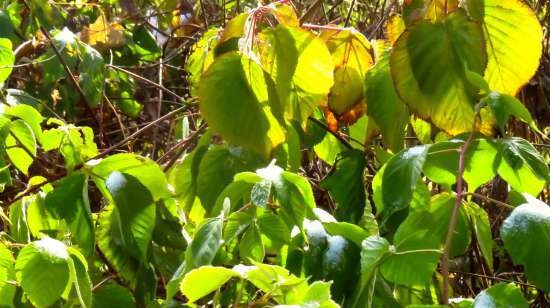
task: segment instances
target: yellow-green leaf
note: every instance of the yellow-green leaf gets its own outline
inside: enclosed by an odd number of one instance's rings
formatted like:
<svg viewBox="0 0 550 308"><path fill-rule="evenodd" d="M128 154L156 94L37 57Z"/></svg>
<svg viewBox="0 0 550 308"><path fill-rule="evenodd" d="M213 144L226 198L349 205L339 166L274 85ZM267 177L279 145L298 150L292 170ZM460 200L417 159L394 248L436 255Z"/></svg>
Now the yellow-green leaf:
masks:
<svg viewBox="0 0 550 308"><path fill-rule="evenodd" d="M484 77L488 82L491 90L501 92L506 94L515 95L520 88L530 80L537 70L542 51L542 42L543 34L542 29L535 14L528 5L519 0L468 0L468 8L470 15L482 23L486 40L486 47L488 58L488 62Z"/></svg>
<svg viewBox="0 0 550 308"><path fill-rule="evenodd" d="M274 114L272 98L268 93L268 84L270 80L266 79L265 73L257 63L236 53L228 53L216 59L201 79L199 90L201 112L212 130L219 133L229 142L249 148L267 157L276 146L286 140L285 132L279 120Z"/></svg>
<svg viewBox="0 0 550 308"><path fill-rule="evenodd" d="M485 43L482 30L479 24L468 19L464 12L459 10L436 22L426 21L417 22L401 35L395 44L390 61L392 76L398 93L414 113L425 119L429 119L438 127L453 135L471 130L474 120L475 113L474 108L479 90L469 83L466 77L466 68L481 75L486 66Z"/></svg>
<svg viewBox="0 0 550 308"><path fill-rule="evenodd" d="M285 26L280 23L276 28L266 30L260 38L267 42L260 47L260 57L263 68L269 73L276 84L277 92L283 103L286 118L298 121L302 124L312 114L316 107L324 102L333 84L333 67L331 55L324 42L313 34L303 29Z"/></svg>

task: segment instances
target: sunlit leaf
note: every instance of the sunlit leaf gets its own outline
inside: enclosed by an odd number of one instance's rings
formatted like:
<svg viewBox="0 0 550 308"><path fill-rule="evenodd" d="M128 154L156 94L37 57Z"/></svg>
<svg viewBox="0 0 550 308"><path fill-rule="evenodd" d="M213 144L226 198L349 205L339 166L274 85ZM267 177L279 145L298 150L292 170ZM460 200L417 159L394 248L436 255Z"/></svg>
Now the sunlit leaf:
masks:
<svg viewBox="0 0 550 308"><path fill-rule="evenodd" d="M274 98L269 95L268 80L257 63L235 53L230 53L217 58L203 76L199 88L199 92L201 112L212 130L220 133L229 142L252 149L265 157L269 156L271 150L286 139L284 128L274 113L275 103Z"/></svg>
<svg viewBox="0 0 550 308"><path fill-rule="evenodd" d="M297 121L302 124L313 113L314 109L325 101L328 93L333 84L333 68L330 52L322 40L306 30L282 25L278 25L275 29L266 31L263 35L267 44L263 46L260 52L260 58L263 68L269 73L276 85L276 90L282 102L286 118Z"/></svg>
<svg viewBox="0 0 550 308"><path fill-rule="evenodd" d="M405 101L413 112L423 118L428 119L438 127L453 135L471 130L474 122L474 106L477 101L478 90L470 84L465 75L465 68L482 75L486 65L485 44L482 29L479 24L468 19L463 11L457 11L436 22L424 21L417 22L401 35L395 44L390 61L392 76L399 96Z"/></svg>
<svg viewBox="0 0 550 308"><path fill-rule="evenodd" d="M501 92L506 94L515 95L520 88L528 82L537 70L542 51L542 44L543 34L541 26L536 15L527 4L520 0L467 0L469 14L482 23L486 39L486 47L488 58L488 62L484 77L488 82L491 90Z"/></svg>
<svg viewBox="0 0 550 308"><path fill-rule="evenodd" d="M515 264L519 264L525 266L525 272L529 281L533 282L537 287L546 291L550 290L550 268L544 265L547 257L550 253L550 207L543 202L531 197L527 203L521 205L514 209L509 217L505 219L501 229L501 234L504 246L512 258Z"/></svg>

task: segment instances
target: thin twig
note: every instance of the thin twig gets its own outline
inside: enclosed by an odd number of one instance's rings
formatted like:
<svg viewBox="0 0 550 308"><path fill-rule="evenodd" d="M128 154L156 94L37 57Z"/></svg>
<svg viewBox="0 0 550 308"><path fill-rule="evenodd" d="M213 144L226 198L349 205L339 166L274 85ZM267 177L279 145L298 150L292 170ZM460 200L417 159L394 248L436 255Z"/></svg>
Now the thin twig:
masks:
<svg viewBox="0 0 550 308"><path fill-rule="evenodd" d="M470 195L484 200L493 204L501 206L508 209L514 209L514 206L508 204L504 202L494 199L478 193L472 192L468 192L463 194L465 196Z"/></svg>
<svg viewBox="0 0 550 308"><path fill-rule="evenodd" d="M122 68L114 65L109 64L105 67L117 70L125 73L143 82L162 90L178 99L180 101L184 101L184 98L172 91L161 85L132 72Z"/></svg>

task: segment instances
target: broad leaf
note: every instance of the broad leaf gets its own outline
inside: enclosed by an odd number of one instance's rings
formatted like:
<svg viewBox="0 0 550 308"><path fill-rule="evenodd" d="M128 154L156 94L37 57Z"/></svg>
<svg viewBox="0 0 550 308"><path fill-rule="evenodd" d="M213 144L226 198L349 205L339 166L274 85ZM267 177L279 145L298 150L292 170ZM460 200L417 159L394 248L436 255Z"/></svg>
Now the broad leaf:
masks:
<svg viewBox="0 0 550 308"><path fill-rule="evenodd" d="M69 267L67 261L69 257L66 246L62 242L49 238L45 238L31 243L22 249L17 258L15 266L17 280L33 305L41 307L49 306L55 303L61 296L67 287L69 281Z"/></svg>
<svg viewBox="0 0 550 308"><path fill-rule="evenodd" d="M147 189L155 201L160 199L169 197L171 194L168 188L167 180L160 166L150 159L138 155L127 153L112 155L99 161L91 161L86 164L92 168L92 177L97 185L101 190L106 191L105 180L114 170L134 177Z"/></svg>
<svg viewBox="0 0 550 308"><path fill-rule="evenodd" d="M15 295L16 291L16 286L11 283L16 279L14 264L15 261L11 251L7 247L0 243L0 306L9 306L13 305L13 299Z"/></svg>
<svg viewBox="0 0 550 308"><path fill-rule="evenodd" d="M395 252L385 260L380 269L382 274L387 280L400 284L410 286L418 284L428 284L436 269L439 257L438 248L439 250L439 241L432 235L430 231L419 231L411 234L403 235L395 239Z"/></svg>
<svg viewBox="0 0 550 308"><path fill-rule="evenodd" d="M377 41L375 45L375 50L377 58L376 63L372 69L366 75L364 88L367 107L367 114L376 124L379 128L385 143L392 151L397 152L403 148L405 131L405 127L408 121L409 116L407 107L396 92L390 71L390 53L391 49L384 41Z"/></svg>
<svg viewBox="0 0 550 308"><path fill-rule="evenodd" d="M341 158L336 163L333 172L321 182L321 187L329 191L331 196L335 200L336 206L335 217L341 221L346 221L355 223L359 221L363 214L366 202L366 197L364 185L363 174L366 165L364 153L360 151L354 150L341 153Z"/></svg>
<svg viewBox="0 0 550 308"><path fill-rule="evenodd" d="M263 34L268 43L262 46L260 52L260 58L263 68L270 74L276 85L277 92L282 102L286 118L304 124L308 116L312 114L317 106L324 102L333 84L333 67L330 53L323 41L308 31L295 27L290 27L280 24L273 29L266 30Z"/></svg>
<svg viewBox="0 0 550 308"><path fill-rule="evenodd" d="M7 137L5 142L7 154L14 166L26 175L28 175L29 169L37 152L37 141L34 133L29 125L22 120L14 120L10 126L10 135Z"/></svg>
<svg viewBox="0 0 550 308"><path fill-rule="evenodd" d="M496 122L502 133L505 133L505 126L510 116L514 115L513 116L518 119L526 123L533 129L540 132L537 127L529 111L519 100L514 97L510 95L505 94L501 94L497 92L491 92L487 98L487 102L495 118Z"/></svg>
<svg viewBox="0 0 550 308"><path fill-rule="evenodd" d="M352 29L345 29L341 31L326 30L321 33L320 37L325 40L328 48L331 53L334 65L334 84L331 89L328 98L328 106L335 114L340 115L350 110L355 106L363 101L363 81L367 72L373 64L371 45L361 33Z"/></svg>
<svg viewBox="0 0 550 308"><path fill-rule="evenodd" d="M386 218L390 217L394 213L408 207L421 174L423 166L426 160L429 146L417 146L402 151L391 158L385 165L381 178L381 188L374 191L376 196L383 203L382 207Z"/></svg>
<svg viewBox="0 0 550 308"><path fill-rule="evenodd" d="M153 198L145 186L138 181L134 176L116 171L109 175L106 181L106 186L112 196L116 209L113 213L119 225L122 237L122 243L125 248L134 257L139 260L146 260L151 240L155 222L155 204Z"/></svg>
<svg viewBox="0 0 550 308"><path fill-rule="evenodd" d="M135 307L136 305L135 300L131 292L127 289L115 283L108 282L95 289L93 295L93 308L112 307Z"/></svg>
<svg viewBox="0 0 550 308"><path fill-rule="evenodd" d="M505 219L501 229L501 234L504 246L511 256L515 264L519 264L524 266L528 280L534 283L539 288L548 291L550 290L550 268L545 265L550 254L550 207L542 202L531 197L528 202L515 208L509 217Z"/></svg>
<svg viewBox="0 0 550 308"><path fill-rule="evenodd" d="M236 53L228 53L216 59L202 77L199 88L201 114L206 120L212 130L220 133L229 142L249 148L267 157L276 146L285 141L285 131L281 123L280 112L272 110L279 104L270 92L269 80L257 63Z"/></svg>
<svg viewBox="0 0 550 308"><path fill-rule="evenodd" d="M528 303L523 296L521 290L513 284L499 283L479 293L476 297L473 304L473 308L498 308L502 307L513 308L525 308L529 307Z"/></svg>
<svg viewBox="0 0 550 308"><path fill-rule="evenodd" d="M469 219L472 229L475 233L476 240L481 252L481 253L490 269L494 268L493 267L493 246L494 244L492 236L491 227L489 219L487 212L478 205L472 202L470 202L465 204L465 209Z"/></svg>
<svg viewBox="0 0 550 308"><path fill-rule="evenodd" d="M0 38L0 85L3 85L4 82L8 77L11 73L12 69L15 59L15 57L12 51L12 44L10 40L6 38Z"/></svg>
<svg viewBox="0 0 550 308"><path fill-rule="evenodd" d="M520 0L467 0L469 14L482 23L485 36L488 61L484 76L492 90L512 95L516 94L520 88L530 80L537 70L542 52L542 44L543 34L541 26L536 15L527 4Z"/></svg>
<svg viewBox="0 0 550 308"><path fill-rule="evenodd" d="M471 130L474 122L474 106L477 101L478 89L471 85L466 77L466 68L481 75L486 66L485 49L485 43L480 25L468 19L463 11L459 10L436 22L424 21L417 22L401 35L395 44L392 53L390 63L392 75L399 96L405 101L413 112L423 118L428 119L438 127L453 135Z"/></svg>
<svg viewBox="0 0 550 308"><path fill-rule="evenodd" d="M437 244L436 248L443 247L446 239L451 214L456 198L453 194L443 193L432 197L428 208L417 209L410 213L404 221L399 227L395 235L395 241L400 241L417 232L425 231L437 240ZM451 257L455 257L464 253L469 246L471 235L467 214L462 205L458 211L456 227L450 252Z"/></svg>
<svg viewBox="0 0 550 308"><path fill-rule="evenodd" d="M88 197L88 181L86 176L81 173L77 173L64 178L56 184L54 191L49 192L45 199L45 206L47 210L53 213L55 217L64 220L69 228L71 237L73 238L73 242L81 247L84 252L89 256L93 254L95 245L94 238L94 226L92 220L90 207Z"/></svg>
<svg viewBox="0 0 550 308"><path fill-rule="evenodd" d="M187 273L181 282L180 289L183 295L185 295L189 302L194 302L199 299L218 289L232 278L235 277L239 277L238 273L230 269L222 267L206 266L202 266Z"/></svg>
<svg viewBox="0 0 550 308"><path fill-rule="evenodd" d="M498 169L498 174L516 190L520 192L526 192L534 196L538 195L541 191L546 183L550 180L550 174L548 166L540 153L526 140L516 137L499 139L499 153L501 157Z"/></svg>
<svg viewBox="0 0 550 308"><path fill-rule="evenodd" d="M212 218L205 220L198 228L186 252L186 271L205 265L210 265L221 246L223 222L223 216Z"/></svg>

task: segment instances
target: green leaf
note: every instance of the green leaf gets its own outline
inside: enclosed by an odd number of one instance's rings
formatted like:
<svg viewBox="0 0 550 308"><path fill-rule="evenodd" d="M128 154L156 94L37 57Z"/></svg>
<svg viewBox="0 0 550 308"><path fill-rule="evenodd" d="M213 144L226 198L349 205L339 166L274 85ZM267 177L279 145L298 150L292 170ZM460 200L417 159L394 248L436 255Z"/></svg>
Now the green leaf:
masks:
<svg viewBox="0 0 550 308"><path fill-rule="evenodd" d="M28 224L27 219L27 205L28 207L27 197L20 200L10 206L9 211L10 223L9 234L13 237L16 242L21 243L26 243L30 242L30 233Z"/></svg>
<svg viewBox="0 0 550 308"><path fill-rule="evenodd" d="M372 300L372 291L371 287L374 282L378 268L383 261L390 253L390 245L387 240L377 235L374 235L367 238L362 242L361 259L361 271L360 282L356 287L351 308L352 307L369 307ZM367 302L367 305L362 305L360 304Z"/></svg>
<svg viewBox="0 0 550 308"><path fill-rule="evenodd" d="M367 72L364 83L365 98L367 103L367 114L376 124L380 129L383 138L385 143L393 152L397 152L403 149L405 129L409 116L407 107L398 95L394 86L390 70L390 55L391 47L383 41L377 41L375 47L377 59L376 63L372 69Z"/></svg>
<svg viewBox="0 0 550 308"><path fill-rule="evenodd" d="M214 60L214 52L219 40L219 28L211 28L194 44L193 49L186 62L186 69L190 74L188 79L191 85L191 95L196 96L202 75L208 68Z"/></svg>
<svg viewBox="0 0 550 308"><path fill-rule="evenodd" d="M513 284L499 283L479 293L476 297L473 304L473 308L498 308L502 307L515 308L525 308L529 307L528 303L523 296L521 290Z"/></svg>
<svg viewBox="0 0 550 308"><path fill-rule="evenodd" d="M515 264L523 265L528 280L534 283L537 287L546 291L550 291L550 270L545 261L550 254L550 208L543 202L530 197L527 203L521 205L514 209L509 217L505 219L501 228L501 236L505 247Z"/></svg>
<svg viewBox="0 0 550 308"><path fill-rule="evenodd" d="M96 241L99 249L112 268L116 271L123 281L127 282L130 288L135 289L137 282L140 263L138 259L132 256L136 255L136 251L128 250L132 247L125 246L123 231L116 207L112 204L105 207L100 213L97 223L96 234Z"/></svg>
<svg viewBox="0 0 550 308"><path fill-rule="evenodd" d="M266 212L257 218L256 222L259 229L261 233L271 240L274 241L278 244L285 244L290 241L290 237L291 231L280 216L272 213Z"/></svg>
<svg viewBox="0 0 550 308"><path fill-rule="evenodd" d="M93 297L93 308L112 307L118 307L125 308L136 307L135 300L131 292L127 289L115 283L108 282L102 285L98 288L94 290Z"/></svg>
<svg viewBox="0 0 550 308"><path fill-rule="evenodd" d="M493 247L494 243L492 237L491 227L489 219L487 212L478 205L472 202L467 202L464 207L469 217L470 224L475 234L481 253L490 269L493 270Z"/></svg>
<svg viewBox="0 0 550 308"><path fill-rule="evenodd" d="M534 196L538 195L541 191L546 183L550 180L550 174L548 166L540 153L526 140L516 137L498 139L499 153L501 157L500 163L498 167L498 174L514 189L520 192L526 192Z"/></svg>
<svg viewBox="0 0 550 308"><path fill-rule="evenodd" d="M81 247L85 254L89 256L93 255L95 243L94 234L94 229L88 197L88 183L87 176L81 173L76 173L64 178L56 184L54 190L47 194L44 204L47 210L53 213L56 218L64 220L68 227L74 243Z"/></svg>
<svg viewBox="0 0 550 308"><path fill-rule="evenodd" d="M491 92L487 97L487 103L492 112L492 113L495 118L496 122L502 133L505 133L505 126L510 116L512 115L518 119L526 123L536 131L540 132L527 108L516 98L510 95L505 94L501 94L497 92Z"/></svg>
<svg viewBox="0 0 550 308"><path fill-rule="evenodd" d="M181 282L180 289L183 295L185 295L189 302L194 302L199 299L218 289L232 278L235 277L239 277L238 273L230 269L222 267L206 266L202 266L187 273Z"/></svg>
<svg viewBox="0 0 550 308"><path fill-rule="evenodd" d="M239 254L243 260L248 260L248 258L258 262L262 262L264 258L265 254L264 244L263 244L259 228L254 222L247 229L244 233L239 243Z"/></svg>
<svg viewBox="0 0 550 308"><path fill-rule="evenodd" d="M342 143L341 141L336 138L333 134L326 133L321 142L314 146L314 150L317 156L322 160L328 164L333 165L336 161L339 154L347 149ZM317 125L316 123L312 125Z"/></svg>
<svg viewBox="0 0 550 308"><path fill-rule="evenodd" d="M340 159L336 161L334 168L331 173L321 182L321 187L329 192L331 196L336 202L335 218L341 221L346 221L355 223L359 221L363 214L366 202L366 197L364 185L364 177L363 173L365 168L366 163L363 151L356 150L352 150L341 153Z"/></svg>
<svg viewBox="0 0 550 308"><path fill-rule="evenodd" d="M198 228L186 252L186 271L205 265L210 265L221 246L223 222L223 216L206 219Z"/></svg>
<svg viewBox="0 0 550 308"><path fill-rule="evenodd" d="M211 147L204 155L201 160L196 181L196 189L197 195L200 199L203 207L207 213L216 214L211 212L215 205L216 199L227 185L232 182L233 178L236 173L257 168L262 164L261 160L248 151L239 148Z"/></svg>
<svg viewBox="0 0 550 308"><path fill-rule="evenodd" d="M105 64L103 58L100 53L90 46L80 42L81 62L79 65L79 82L83 91L86 96L87 100L91 107L97 107L102 100L102 96L105 85Z"/></svg>
<svg viewBox="0 0 550 308"><path fill-rule="evenodd" d="M15 268L17 280L20 284L31 303L36 306L43 307L49 306L55 303L61 297L69 282L69 267L67 261L69 257L66 246L61 242L47 237L41 240L33 242L23 248L19 254L16 261Z"/></svg>
<svg viewBox="0 0 550 308"><path fill-rule="evenodd" d="M42 116L36 109L31 106L23 104L17 104L5 109L3 113L5 115L14 118L18 118L22 120L30 126L37 140L41 142L42 133L41 124L44 118ZM6 100L9 100L9 93L6 97Z"/></svg>
<svg viewBox="0 0 550 308"><path fill-rule="evenodd" d="M486 139L475 139L471 143L466 154L463 177L468 185L468 191L473 192L481 185L491 180L496 174L498 165L500 160L497 156L498 153L497 146L494 142ZM449 190L454 183L456 183L457 178L459 155L460 148L464 145L464 141L455 139L448 141L438 142L431 146L423 171L430 180L442 185Z"/></svg>
<svg viewBox="0 0 550 308"><path fill-rule="evenodd" d="M541 26L536 15L528 5L519 0L467 0L469 14L482 24L486 40L486 46L488 61L484 76L492 90L515 96L519 89L530 80L537 70L542 52L542 44L543 34Z"/></svg>
<svg viewBox="0 0 550 308"><path fill-rule="evenodd" d="M428 284L436 269L439 257L437 250L439 247L439 241L432 235L430 231L420 231L411 234L407 234L395 239L395 251L385 260L380 269L383 276L388 280L395 283L410 286L420 284Z"/></svg>
<svg viewBox="0 0 550 308"><path fill-rule="evenodd" d="M5 144L7 149L6 151L10 160L14 166L26 175L28 176L29 168L33 162L37 152L37 143L35 135L32 130L32 129L27 123L22 120L14 120L10 126L10 134L6 139Z"/></svg>
<svg viewBox="0 0 550 308"><path fill-rule="evenodd" d="M192 152L185 155L181 163L176 163L174 167L169 172L168 178L169 182L174 188L176 198L181 201L185 210L190 211L193 205L195 199L197 188L197 180L200 164L209 147L209 142L211 138L211 133L208 132L200 138L198 143Z"/></svg>
<svg viewBox="0 0 550 308"><path fill-rule="evenodd" d="M121 230L122 240L123 245L131 255L140 260L146 260L154 229L156 212L153 197L147 188L135 177L131 175L115 171L109 175L105 182L106 186L112 197L115 205L116 211L113 212Z"/></svg>
<svg viewBox="0 0 550 308"><path fill-rule="evenodd" d="M287 26L280 24L273 29L269 28L261 34L268 43L261 46L260 60L264 69L269 73L276 85L277 92L282 102L286 118L304 124L306 120L326 98L333 84L333 65L330 53L323 41L310 32L300 28Z"/></svg>
<svg viewBox="0 0 550 308"><path fill-rule="evenodd" d="M311 307L334 308L339 308L340 306L334 302L331 298L331 282L315 281L309 287L302 300L302 303L300 307Z"/></svg>
<svg viewBox="0 0 550 308"><path fill-rule="evenodd" d="M247 279L256 287L265 293L270 294L273 299L278 303L283 304L296 304L300 303L308 288L306 279L297 277L294 275L290 274L288 270L280 266L256 263L254 268L253 268L247 272Z"/></svg>
<svg viewBox="0 0 550 308"><path fill-rule="evenodd" d="M454 194L446 193L442 193L432 197L429 206L430 207L417 209L409 213L409 215L399 227L395 235L394 241L398 242L405 239L410 235L416 232L425 232L436 239L437 244L434 248L444 247L444 245L448 230L448 225L456 198ZM453 238L453 242L450 251L450 256L455 257L464 253L470 245L471 229L468 220L467 214L463 206L461 206L457 215L457 221Z"/></svg>
<svg viewBox="0 0 550 308"><path fill-rule="evenodd" d="M74 285L74 290L81 306L87 308L92 308L92 283L88 274L88 268L86 260L82 254L74 248L70 247L69 249L70 257L68 260L69 269L72 282Z"/></svg>
<svg viewBox="0 0 550 308"><path fill-rule="evenodd" d="M333 296L337 301L341 302L344 297L351 296L352 291L350 287L351 286L356 284L359 278L359 274L356 269L359 264L360 253L360 249L352 242L339 235L327 236L327 246L322 256L322 268L324 279L328 281L333 281L331 288Z"/></svg>
<svg viewBox="0 0 550 308"><path fill-rule="evenodd" d="M424 145L418 146L404 150L392 157L386 164L383 171L381 187L380 191L375 191L375 194L381 194L381 199L384 213L387 219L393 214L408 207L421 174L422 169L427 157L429 146Z"/></svg>
<svg viewBox="0 0 550 308"><path fill-rule="evenodd" d="M15 281L16 277L14 265L14 258L10 250L4 245L0 243L0 306L4 306L11 307L13 304L13 299L15 295L16 291L16 286L12 283Z"/></svg>
<svg viewBox="0 0 550 308"><path fill-rule="evenodd" d="M15 57L12 51L12 44L10 40L6 38L0 38L0 85L3 85L4 82L8 77L11 73L12 69L15 59Z"/></svg>
<svg viewBox="0 0 550 308"><path fill-rule="evenodd" d="M468 19L462 10L458 10L435 22L427 21L419 21L413 25L401 35L395 44L392 53L390 63L392 75L399 96L405 101L413 112L423 118L428 119L438 127L453 135L470 131L474 122L474 106L477 101L478 90L466 79L465 68L481 75L486 65L485 43L481 26L477 23Z"/></svg>
<svg viewBox="0 0 550 308"><path fill-rule="evenodd" d="M112 155L99 161L90 162L86 165L92 167L92 177L97 185L101 190L106 191L105 180L113 171L118 171L136 178L150 193L154 201L158 201L160 199L167 198L171 196L166 178L160 166L150 159L138 155L127 153Z"/></svg>
<svg viewBox="0 0 550 308"><path fill-rule="evenodd" d="M253 150L267 158L272 150L286 139L285 132L280 115L276 110L275 99L269 88L269 80L257 63L236 53L228 53L216 59L202 77L199 87L199 92L201 113L213 131L221 133L227 141Z"/></svg>
<svg viewBox="0 0 550 308"><path fill-rule="evenodd" d="M344 237L354 243L358 246L360 246L364 239L370 235L368 231L364 229L357 225L351 223L345 222L328 222L326 223L322 223L327 232L333 235L338 235Z"/></svg>

